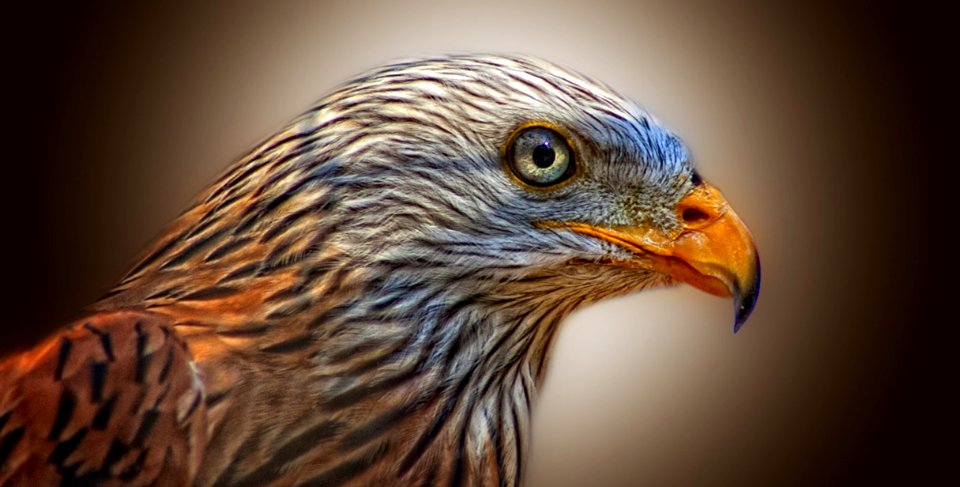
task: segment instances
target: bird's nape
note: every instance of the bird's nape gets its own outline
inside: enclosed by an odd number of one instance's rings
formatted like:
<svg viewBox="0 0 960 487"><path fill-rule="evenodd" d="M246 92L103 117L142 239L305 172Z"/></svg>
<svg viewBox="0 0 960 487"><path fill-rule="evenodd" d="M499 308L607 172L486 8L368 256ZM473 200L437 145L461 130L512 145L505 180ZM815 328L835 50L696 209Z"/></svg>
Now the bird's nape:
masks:
<svg viewBox="0 0 960 487"><path fill-rule="evenodd" d="M607 87L540 59L518 56L463 55L397 63L370 72L343 86L229 168L145 253L127 276L80 320L31 351L0 361L0 483L109 483L223 485L300 485L519 484L522 480L530 412L557 327L576 308L602 299L679 281L735 301L735 332L753 311L760 284L759 258L750 232L719 192L700 178L683 143L642 110Z"/></svg>

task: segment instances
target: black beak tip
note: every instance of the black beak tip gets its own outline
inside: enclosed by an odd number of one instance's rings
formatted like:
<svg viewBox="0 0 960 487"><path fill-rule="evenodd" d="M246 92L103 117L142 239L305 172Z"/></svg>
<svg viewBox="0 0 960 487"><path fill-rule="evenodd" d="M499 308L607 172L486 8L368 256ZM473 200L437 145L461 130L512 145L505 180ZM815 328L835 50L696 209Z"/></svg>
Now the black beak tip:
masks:
<svg viewBox="0 0 960 487"><path fill-rule="evenodd" d="M738 332L754 310L760 291L761 277L759 257L756 259L754 278L747 285L737 289L734 294L735 317L733 328L734 335Z"/></svg>

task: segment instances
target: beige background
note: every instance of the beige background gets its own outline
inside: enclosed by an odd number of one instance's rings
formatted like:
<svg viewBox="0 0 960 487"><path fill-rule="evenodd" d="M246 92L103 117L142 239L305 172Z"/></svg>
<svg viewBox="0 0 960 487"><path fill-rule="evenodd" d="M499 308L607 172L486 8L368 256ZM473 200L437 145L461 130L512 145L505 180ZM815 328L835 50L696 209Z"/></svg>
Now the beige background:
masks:
<svg viewBox="0 0 960 487"><path fill-rule="evenodd" d="M788 484L831 483L846 479L936 478L949 452L936 441L957 425L937 396L946 384L928 374L931 356L920 348L935 323L924 310L923 266L932 217L923 198L930 191L917 176L933 173L924 125L931 95L919 76L921 24L907 13L849 6L620 2L476 2L234 2L220 8L187 5L36 11L12 18L30 31L10 44L17 53L7 77L15 82L8 115L17 122L4 204L16 233L6 272L13 287L7 349L28 343L106 290L151 238L232 160L345 79L372 66L399 57L462 51L520 52L538 55L604 80L639 102L688 141L703 176L720 187L753 231L763 259L764 285L754 317L736 337L731 332L732 304L686 288L654 291L594 306L576 315L562 330L536 414L528 480L532 486Z"/></svg>

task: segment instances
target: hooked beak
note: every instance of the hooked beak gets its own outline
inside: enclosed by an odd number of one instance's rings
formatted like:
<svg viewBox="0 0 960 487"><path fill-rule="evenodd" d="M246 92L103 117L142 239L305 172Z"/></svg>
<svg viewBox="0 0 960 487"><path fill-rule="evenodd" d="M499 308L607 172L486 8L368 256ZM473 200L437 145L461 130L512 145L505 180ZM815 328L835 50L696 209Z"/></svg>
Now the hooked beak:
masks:
<svg viewBox="0 0 960 487"><path fill-rule="evenodd" d="M702 182L678 203L677 210L683 228L668 236L657 230L640 225L602 227L580 223L562 224L561 227L610 242L633 252L637 260L626 263L613 263L631 266L640 265L672 277L714 295L733 298L735 310L733 331L737 332L750 315L757 301L761 280L759 257L751 234L717 189Z"/></svg>

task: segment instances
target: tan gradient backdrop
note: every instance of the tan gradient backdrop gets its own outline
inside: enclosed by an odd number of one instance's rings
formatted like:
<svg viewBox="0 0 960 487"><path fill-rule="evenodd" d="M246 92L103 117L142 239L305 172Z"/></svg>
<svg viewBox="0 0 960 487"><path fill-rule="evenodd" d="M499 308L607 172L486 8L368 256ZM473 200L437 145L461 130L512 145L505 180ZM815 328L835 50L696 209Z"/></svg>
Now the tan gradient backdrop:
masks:
<svg viewBox="0 0 960 487"><path fill-rule="evenodd" d="M562 328L536 414L528 480L532 486L788 484L827 483L875 478L934 479L949 453L934 442L956 423L936 396L946 385L930 377L918 336L932 329L919 299L923 290L920 259L928 216L919 210L925 189L914 176L926 163L922 85L906 73L917 67L906 18L892 10L807 4L790 6L623 1L511 3L234 2L220 8L188 5L35 11L10 19L30 32L10 43L17 52L7 77L15 81L7 116L19 125L8 151L5 204L16 234L5 273L12 286L4 349L28 343L106 291L153 236L231 161L348 77L393 58L461 51L520 52L538 55L602 79L641 103L688 142L704 177L720 187L753 231L763 259L764 285L754 317L736 337L731 332L732 304L686 288L648 292L585 309Z"/></svg>

